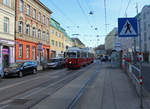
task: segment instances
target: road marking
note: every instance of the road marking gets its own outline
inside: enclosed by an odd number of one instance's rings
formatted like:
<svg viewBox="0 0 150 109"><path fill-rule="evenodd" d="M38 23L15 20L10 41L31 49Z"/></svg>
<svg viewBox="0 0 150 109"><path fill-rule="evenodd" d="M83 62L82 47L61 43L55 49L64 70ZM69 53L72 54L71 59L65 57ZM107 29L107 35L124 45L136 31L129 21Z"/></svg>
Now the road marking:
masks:
<svg viewBox="0 0 150 109"><path fill-rule="evenodd" d="M44 78L50 76L50 73L49 75L39 76L35 78L32 78L28 80L23 80L25 81L18 82L14 84L8 85L0 88L0 91L5 90L5 89L14 87L22 84L25 83L35 80L42 78ZM60 72L61 72L63 71L59 71L55 72L56 74ZM52 74L54 74L53 72Z"/></svg>
<svg viewBox="0 0 150 109"><path fill-rule="evenodd" d="M97 68L93 75L92 75L84 85L80 90L79 92L73 100L69 105L67 109L73 109L74 106L83 94L86 90L91 82L95 79L96 76L99 71L98 72L98 68Z"/></svg>
<svg viewBox="0 0 150 109"><path fill-rule="evenodd" d="M26 99L28 97L38 93L44 90L49 88L50 87L54 86L62 81L66 80L67 78L71 78L70 77L75 75L80 72L85 70L86 69L82 69L78 70L75 74L74 72L72 75L67 76L64 78L52 84L51 84L44 88L42 88L37 91L31 93L23 97L20 97L22 99ZM22 96L20 95L17 96L13 97L13 98L8 100L1 103L0 104L4 104L4 106L0 107L0 109L4 109L10 105L7 104L13 101L13 99L20 98L18 96ZM88 69L90 67L89 65Z"/></svg>
<svg viewBox="0 0 150 109"><path fill-rule="evenodd" d="M84 68L77 71L77 72L72 74L72 75L67 76L64 78L52 84L51 84L48 86L44 88L42 88L39 90L34 92L22 97L19 98L24 99L35 94L40 92L44 90L53 86L54 86L62 81L63 81L68 78L70 78L70 77L75 75L80 72L84 71L85 72L84 70L86 69ZM11 102L15 99L20 97L17 97L22 95L17 95L19 96L16 96L8 100L1 102L0 104L3 104L5 106L0 107L0 109L4 109L10 105L7 104ZM92 65L92 64L87 67L85 68L91 68L92 66L91 65ZM56 73L60 72L62 71L59 71ZM69 72L68 70L67 72ZM43 77L44 77L44 76L43 75Z"/></svg>

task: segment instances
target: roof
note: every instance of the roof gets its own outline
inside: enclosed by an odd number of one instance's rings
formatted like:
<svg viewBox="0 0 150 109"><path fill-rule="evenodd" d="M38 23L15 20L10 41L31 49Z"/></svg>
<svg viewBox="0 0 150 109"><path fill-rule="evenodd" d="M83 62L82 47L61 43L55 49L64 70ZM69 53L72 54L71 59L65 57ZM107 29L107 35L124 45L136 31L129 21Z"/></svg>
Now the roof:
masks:
<svg viewBox="0 0 150 109"><path fill-rule="evenodd" d="M79 45L83 45L86 46L79 40L81 39L75 38L71 38L74 43L76 41Z"/></svg>
<svg viewBox="0 0 150 109"><path fill-rule="evenodd" d="M51 14L52 14L52 11L48 8L39 0L33 0L41 6L47 11Z"/></svg>
<svg viewBox="0 0 150 109"><path fill-rule="evenodd" d="M56 19L51 18L50 23L51 26L60 32L64 34L64 36L71 40L72 41L70 37L67 33L65 29L60 26L60 23L55 20Z"/></svg>

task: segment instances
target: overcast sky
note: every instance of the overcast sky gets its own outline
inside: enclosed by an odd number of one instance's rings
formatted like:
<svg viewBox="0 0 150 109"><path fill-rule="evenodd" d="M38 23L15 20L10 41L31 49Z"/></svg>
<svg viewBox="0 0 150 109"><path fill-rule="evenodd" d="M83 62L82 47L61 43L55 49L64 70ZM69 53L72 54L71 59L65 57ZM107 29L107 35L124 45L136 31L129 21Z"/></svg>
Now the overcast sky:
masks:
<svg viewBox="0 0 150 109"><path fill-rule="evenodd" d="M106 10L107 20L106 18L107 24L107 29L106 31L105 24L105 15L104 0L41 0L42 4L43 3L53 12L52 17L53 18L58 21L61 25L67 32L70 36L71 37L77 37L87 46L94 47L100 44L104 44L104 40L106 35L109 32L115 27L117 27L117 21L118 17L125 17L125 10L127 9L126 14L127 12L127 17L134 17L136 14L136 3L138 3L139 12L140 12L144 5L150 5L150 0L106 0ZM91 10L93 13L93 15L88 14ZM71 35L73 34L80 34L78 35ZM96 36L99 35L99 37ZM129 1L129 6L128 4Z"/></svg>

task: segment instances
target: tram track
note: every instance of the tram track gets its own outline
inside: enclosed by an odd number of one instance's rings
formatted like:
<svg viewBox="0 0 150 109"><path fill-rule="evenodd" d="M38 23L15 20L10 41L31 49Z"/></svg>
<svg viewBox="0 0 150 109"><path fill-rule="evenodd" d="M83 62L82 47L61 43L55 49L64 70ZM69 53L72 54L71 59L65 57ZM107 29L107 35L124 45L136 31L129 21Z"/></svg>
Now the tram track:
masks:
<svg viewBox="0 0 150 109"><path fill-rule="evenodd" d="M67 72L63 73L63 76L57 78L51 79L33 87L27 90L25 90L4 100L2 101L4 102L0 103L1 104L5 104L2 106L4 107L13 101L15 99L20 98L25 99L29 97L30 96L35 95L39 93L45 91L45 93L48 88L48 91L50 87L51 88L53 89L53 93L52 91L50 95L50 93L46 96L49 96L54 93L61 88L65 86L65 85L73 80L78 77L89 69L91 69L91 68L93 64L91 65L90 65L82 69L76 70L78 71L67 70ZM38 88L39 88L41 89L37 91ZM26 94L23 96L24 93L28 93ZM6 108L2 108L4 109ZM58 80L60 81L57 81ZM31 94L28 94L29 93Z"/></svg>

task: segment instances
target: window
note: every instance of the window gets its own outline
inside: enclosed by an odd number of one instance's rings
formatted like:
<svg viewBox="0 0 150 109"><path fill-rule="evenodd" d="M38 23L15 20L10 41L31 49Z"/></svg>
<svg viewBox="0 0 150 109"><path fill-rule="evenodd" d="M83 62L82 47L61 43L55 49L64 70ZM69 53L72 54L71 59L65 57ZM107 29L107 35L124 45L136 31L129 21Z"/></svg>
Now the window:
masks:
<svg viewBox="0 0 150 109"><path fill-rule="evenodd" d="M56 35L57 37L57 33L56 31Z"/></svg>
<svg viewBox="0 0 150 109"><path fill-rule="evenodd" d="M10 6L10 0L3 0L3 4L9 6Z"/></svg>
<svg viewBox="0 0 150 109"><path fill-rule="evenodd" d="M35 37L36 37L36 31L35 27L33 27L32 32L32 36Z"/></svg>
<svg viewBox="0 0 150 109"><path fill-rule="evenodd" d="M61 36L63 40L63 33Z"/></svg>
<svg viewBox="0 0 150 109"><path fill-rule="evenodd" d="M43 40L45 40L45 32L43 32Z"/></svg>
<svg viewBox="0 0 150 109"><path fill-rule="evenodd" d="M47 33L47 41L49 41L50 40L48 31Z"/></svg>
<svg viewBox="0 0 150 109"><path fill-rule="evenodd" d="M43 14L43 24L45 24L45 16Z"/></svg>
<svg viewBox="0 0 150 109"><path fill-rule="evenodd" d="M26 58L30 58L30 46L27 45L26 48Z"/></svg>
<svg viewBox="0 0 150 109"><path fill-rule="evenodd" d="M57 41L56 42L56 46L58 46Z"/></svg>
<svg viewBox="0 0 150 109"><path fill-rule="evenodd" d="M19 33L23 33L23 22L21 21L19 21L19 25L18 30L19 28Z"/></svg>
<svg viewBox="0 0 150 109"><path fill-rule="evenodd" d="M26 34L29 35L30 35L30 25L28 23L26 26Z"/></svg>
<svg viewBox="0 0 150 109"><path fill-rule="evenodd" d="M30 15L30 5L27 5L26 9L27 7L27 13L26 13L29 17Z"/></svg>
<svg viewBox="0 0 150 109"><path fill-rule="evenodd" d="M23 48L22 44L19 44L19 58L22 58L23 52Z"/></svg>
<svg viewBox="0 0 150 109"><path fill-rule="evenodd" d="M41 21L41 13L39 11L38 17L38 21Z"/></svg>
<svg viewBox="0 0 150 109"><path fill-rule="evenodd" d="M59 37L61 37L61 34L59 32Z"/></svg>
<svg viewBox="0 0 150 109"><path fill-rule="evenodd" d="M51 41L51 42L54 47L54 40Z"/></svg>
<svg viewBox="0 0 150 109"><path fill-rule="evenodd" d="M20 0L19 7L19 11L22 12L23 12L23 0Z"/></svg>
<svg viewBox="0 0 150 109"><path fill-rule="evenodd" d="M33 9L33 18L36 19L36 9Z"/></svg>
<svg viewBox="0 0 150 109"><path fill-rule="evenodd" d="M59 47L61 47L61 43L59 41Z"/></svg>
<svg viewBox="0 0 150 109"><path fill-rule="evenodd" d="M39 28L38 33L38 37L40 40L41 36L41 30Z"/></svg>
<svg viewBox="0 0 150 109"><path fill-rule="evenodd" d="M47 18L47 26L49 26L49 18Z"/></svg>
<svg viewBox="0 0 150 109"><path fill-rule="evenodd" d="M147 27L146 29L147 26L145 21L144 24L144 31L146 31Z"/></svg>
<svg viewBox="0 0 150 109"><path fill-rule="evenodd" d="M7 33L9 32L9 18L5 17L4 18L4 32Z"/></svg>
<svg viewBox="0 0 150 109"><path fill-rule="evenodd" d="M54 29L53 28L51 32L52 32L53 35L54 33Z"/></svg>
<svg viewBox="0 0 150 109"><path fill-rule="evenodd" d="M36 48L34 46L32 49L32 59L35 60L35 56Z"/></svg>

